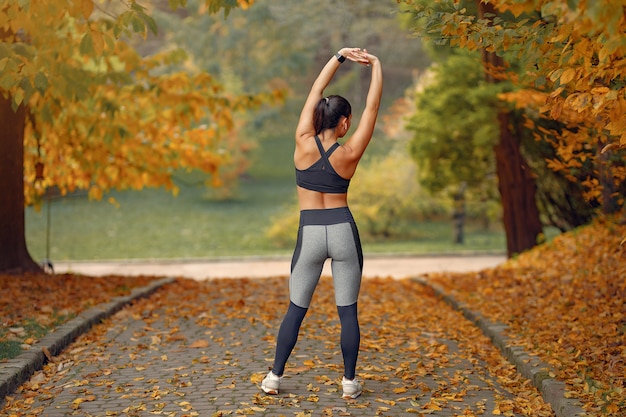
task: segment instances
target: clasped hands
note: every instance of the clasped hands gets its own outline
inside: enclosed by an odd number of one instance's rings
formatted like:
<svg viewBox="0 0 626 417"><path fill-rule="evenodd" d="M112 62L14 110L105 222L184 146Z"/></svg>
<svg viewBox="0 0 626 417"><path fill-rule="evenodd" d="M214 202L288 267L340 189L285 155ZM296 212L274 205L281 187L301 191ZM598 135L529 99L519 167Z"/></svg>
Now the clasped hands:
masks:
<svg viewBox="0 0 626 417"><path fill-rule="evenodd" d="M356 48L342 48L339 53L348 59L354 62L364 65L368 66L372 64L379 59L373 55L368 53L366 49Z"/></svg>

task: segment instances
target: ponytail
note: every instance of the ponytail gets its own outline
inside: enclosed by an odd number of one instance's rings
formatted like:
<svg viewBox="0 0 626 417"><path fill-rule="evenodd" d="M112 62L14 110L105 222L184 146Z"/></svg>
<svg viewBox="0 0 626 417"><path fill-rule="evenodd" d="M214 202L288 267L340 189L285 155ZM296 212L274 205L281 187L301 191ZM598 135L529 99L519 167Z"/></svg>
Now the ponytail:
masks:
<svg viewBox="0 0 626 417"><path fill-rule="evenodd" d="M334 129L339 123L342 117L349 117L351 114L351 104L344 98L337 95L331 95L320 100L317 104L314 110L313 121L316 135L327 129Z"/></svg>

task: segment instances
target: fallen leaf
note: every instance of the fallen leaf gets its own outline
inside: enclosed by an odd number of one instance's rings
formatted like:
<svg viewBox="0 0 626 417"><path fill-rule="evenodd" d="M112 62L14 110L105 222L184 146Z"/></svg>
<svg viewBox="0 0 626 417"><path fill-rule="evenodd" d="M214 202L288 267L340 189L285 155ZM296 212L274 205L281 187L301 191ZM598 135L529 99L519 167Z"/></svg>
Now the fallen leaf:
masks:
<svg viewBox="0 0 626 417"><path fill-rule="evenodd" d="M53 360L53 356L45 346L43 348L42 346L42 351L46 357L48 361L52 361Z"/></svg>
<svg viewBox="0 0 626 417"><path fill-rule="evenodd" d="M207 348L209 345L209 341L205 340L197 340L188 346L191 348Z"/></svg>

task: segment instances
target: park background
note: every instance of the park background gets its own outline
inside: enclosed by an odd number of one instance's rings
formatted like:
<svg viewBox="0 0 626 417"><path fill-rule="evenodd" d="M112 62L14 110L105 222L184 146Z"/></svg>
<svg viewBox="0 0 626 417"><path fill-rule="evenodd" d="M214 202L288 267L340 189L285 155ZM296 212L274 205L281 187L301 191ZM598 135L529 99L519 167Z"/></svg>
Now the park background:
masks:
<svg viewBox="0 0 626 417"><path fill-rule="evenodd" d="M290 4L274 1L258 2L248 9L233 8L226 19L220 14L172 12L167 2L151 1L149 11L158 27L158 36L147 31L147 41L133 37L129 40L143 56L180 49L185 57L169 71L184 69L215 74L228 91L259 93L275 86L288 90L284 102L239 115L236 127L225 134L232 136L224 146L230 157L218 174L223 185L215 188L216 173L208 174L194 168L177 168L172 176L176 194L170 189L115 190L129 186L109 181L109 191L94 198L84 190L59 192L51 179L26 211L26 237L29 250L37 261L176 258L214 258L234 256L288 255L295 242L297 222L293 165L293 131L301 104L314 75L335 50L345 45L364 46L381 57L385 76L384 99L375 136L354 179L350 201L361 230L365 253L409 254L507 252L492 149L497 139L492 105L494 92L485 87L478 53L450 55L411 33L411 18L394 2L302 2ZM327 91L349 97L357 119L366 89L367 73L347 63ZM547 206L538 243L589 220L589 213L575 214L581 218L569 222L555 216ZM434 67L440 67L446 83L437 82ZM544 189L556 186L554 181L545 175ZM53 172L55 162L50 161L44 170ZM567 191L562 184L555 183L559 194ZM203 8L192 1L189 9ZM442 145L428 148L429 141Z"/></svg>
<svg viewBox="0 0 626 417"><path fill-rule="evenodd" d="M137 191L112 191L100 201L92 201L84 190L66 194L50 194L25 212L28 248L35 259L52 261L141 258L209 258L237 256L288 255L295 241L297 214L293 165L293 131L312 76L339 47L352 45L366 47L382 59L385 75L384 98L376 135L355 180L350 201L356 201L356 215L363 233L365 253L388 253L506 252L506 245L496 201L470 202L470 214L463 244L454 244L452 199L445 192L434 196L418 184L418 175L408 148L411 134L403 126L411 112L410 99L418 82L432 62L421 41L401 27L401 16L394 2L361 2L357 8L349 3L301 2L288 5L278 1L264 1L247 10L233 9L225 20L222 15L189 15L171 12L165 2L153 2L159 36L149 35L147 41L137 41L137 48L144 54L153 54L175 47L185 48L189 54L187 65L218 75L229 88L247 91L260 91L282 76L288 83L289 95L284 103L241 116L245 124L238 133L238 140L249 148L232 172L223 173L229 181L217 189L206 185L209 176L197 170L178 170L174 175L178 195L162 188ZM351 100L357 120L365 91L356 77L367 78L367 73L353 67L343 69L327 92L344 94ZM359 209L364 203L371 207L381 204L371 214ZM286 217L291 223L281 224Z"/></svg>
<svg viewBox="0 0 626 417"><path fill-rule="evenodd" d="M120 10L107 10L88 0L50 9L72 22L59 33L53 13L34 16L40 3L10 2L2 11L11 17L0 52L1 115L12 121L10 101L28 103L32 117L26 118L23 106L16 113L26 126L24 139L3 131L0 146L18 137L26 158L18 174L2 175L2 187L26 174L18 194L1 193L3 214L26 197L28 245L35 259L105 259L123 257L211 257L290 252L296 231L291 158L293 127L304 93L318 70L343 44L366 45L380 55L386 69L385 102L375 140L355 178L350 200L369 251L506 250L512 261L496 269L464 274L430 274L427 278L494 321L505 323L518 344L554 366L554 376L567 382L567 395L579 398L591 415L618 415L626 410L624 395L625 302L624 149L626 138L624 81L625 19L619 1L557 1L441 2L432 7L425 1L302 2L298 3L226 1L150 3L148 10L137 4L103 3ZM94 290L102 281L71 275L61 277L2 274L3 346L13 346L15 355L90 304L104 302L140 281L108 276L109 290ZM343 64L335 90L360 104L368 72ZM2 215L2 259L25 265L19 253L19 232L6 234L16 217ZM0 152L0 169L4 170L13 155ZM512 159L501 153L503 144L511 145ZM466 234L455 233L462 218ZM511 234L521 235L523 242L510 240ZM29 32L31 45L20 37Z"/></svg>

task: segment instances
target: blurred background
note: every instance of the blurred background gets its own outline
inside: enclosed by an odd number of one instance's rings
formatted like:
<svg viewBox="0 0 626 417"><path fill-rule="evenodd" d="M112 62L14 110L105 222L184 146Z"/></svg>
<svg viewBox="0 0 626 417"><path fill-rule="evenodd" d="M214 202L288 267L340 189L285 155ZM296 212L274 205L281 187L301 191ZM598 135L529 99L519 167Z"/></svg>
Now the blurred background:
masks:
<svg viewBox="0 0 626 417"><path fill-rule="evenodd" d="M205 259L234 256L289 255L295 243L298 217L293 168L293 134L301 106L313 80L327 60L342 46L364 47L381 58L384 70L384 98L374 138L352 182L349 201L361 232L365 253L426 254L431 253L488 252L505 253L507 249L493 148L498 138L495 97L502 89L486 83L479 53L452 51L446 44L436 45L413 34L417 16L401 8L396 0L329 1L309 0L286 2L279 0L258 0L249 8L234 8L227 13L207 14L204 2L190 1L185 9L172 10L166 0L150 0L148 10L158 26L158 35L149 34L145 40L131 37L127 40L143 57L178 50L185 57L167 70L211 74L231 93L252 94L281 90L284 98L279 102L238 113L220 150L229 160L210 175L198 169L177 168L172 175L176 191L156 187L139 190L112 190L96 201L85 192L55 193L52 187L36 206L26 209L26 241L33 259L67 260L201 258ZM541 195L568 194L561 177L540 174L539 203L544 227L539 240L544 241L559 232L590 220L585 210L566 210L557 214ZM361 112L369 81L368 68L344 63L326 93L344 95L352 104L356 120ZM543 160L542 144L527 140L529 161ZM538 173L546 169L535 163ZM583 199L570 192L571 199Z"/></svg>

